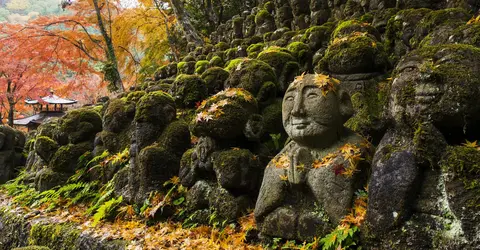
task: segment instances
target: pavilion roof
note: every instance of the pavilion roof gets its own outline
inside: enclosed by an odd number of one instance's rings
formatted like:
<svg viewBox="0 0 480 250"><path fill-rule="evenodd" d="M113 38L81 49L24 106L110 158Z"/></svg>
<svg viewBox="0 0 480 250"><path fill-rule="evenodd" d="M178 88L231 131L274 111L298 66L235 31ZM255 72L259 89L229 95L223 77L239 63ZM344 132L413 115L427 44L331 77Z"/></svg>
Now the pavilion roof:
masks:
<svg viewBox="0 0 480 250"><path fill-rule="evenodd" d="M44 97L39 98L41 99L41 102L44 102L50 104L66 104L66 105L78 103L76 102L78 101L70 99L62 98L56 95L52 94L49 95ZM39 100L32 99L28 99L24 101L28 104L39 104Z"/></svg>
<svg viewBox="0 0 480 250"><path fill-rule="evenodd" d="M66 113L62 112L52 112L48 113L46 112L42 112L38 114L37 114L27 117L21 119L17 119L13 121L14 125L25 126L26 126L29 124L35 123L40 124L46 119L52 117L60 117L64 115Z"/></svg>

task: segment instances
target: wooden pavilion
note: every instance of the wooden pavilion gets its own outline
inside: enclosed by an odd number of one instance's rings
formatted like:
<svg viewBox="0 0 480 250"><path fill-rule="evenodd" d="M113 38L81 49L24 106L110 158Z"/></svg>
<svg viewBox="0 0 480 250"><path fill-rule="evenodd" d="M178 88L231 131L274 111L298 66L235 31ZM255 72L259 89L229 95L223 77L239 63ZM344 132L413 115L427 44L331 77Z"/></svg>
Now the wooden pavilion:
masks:
<svg viewBox="0 0 480 250"><path fill-rule="evenodd" d="M52 117L62 117L67 110L66 106L75 104L78 102L75 100L62 98L54 94L54 92L50 90L50 94L47 96L39 98L39 100L31 99L30 98L25 100L26 104L33 106L34 115L20 119L14 120L14 125L27 127L29 131L37 129L40 124L45 120Z"/></svg>

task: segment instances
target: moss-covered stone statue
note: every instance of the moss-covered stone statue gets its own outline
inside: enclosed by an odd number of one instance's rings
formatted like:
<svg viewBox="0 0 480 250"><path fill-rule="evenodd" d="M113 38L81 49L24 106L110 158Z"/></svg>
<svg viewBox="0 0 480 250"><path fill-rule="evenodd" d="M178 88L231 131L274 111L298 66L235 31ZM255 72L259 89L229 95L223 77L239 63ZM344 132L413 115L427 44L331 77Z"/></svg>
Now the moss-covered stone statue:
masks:
<svg viewBox="0 0 480 250"><path fill-rule="evenodd" d="M145 95L141 97L137 104L134 118L130 149L130 165L126 168L122 169L117 175L115 182L115 192L119 195L123 195L126 200L136 202L143 202L148 197L148 193L152 191L159 190L163 187L163 183L178 174L180 158L182 154L190 145L190 135L187 124L182 121L176 120L176 108L174 100L169 94L161 91L157 91Z"/></svg>
<svg viewBox="0 0 480 250"><path fill-rule="evenodd" d="M69 111L65 116L57 120L47 121L38 128L37 135L30 140L34 140L33 149L29 154L26 166L27 173L26 182L34 181L36 190L44 191L66 182L68 178L74 174L77 168L78 158L87 152L93 151L95 135L102 130L102 119L98 112L93 109L88 107Z"/></svg>
<svg viewBox="0 0 480 250"><path fill-rule="evenodd" d="M444 45L440 46L428 46L411 52L399 62L391 88L389 110L394 126L385 134L378 147L373 160L372 175L369 184L369 201L367 213L368 232L373 233L383 240L371 240L372 244L381 248L394 245L403 246L407 244L415 249L430 249L445 245L447 249L472 249L479 245L480 215L478 195L480 188L478 184L480 180L478 154L474 149L478 148L476 142L479 138L480 106L479 94L480 78L477 72L480 70L480 49L467 45Z"/></svg>
<svg viewBox="0 0 480 250"><path fill-rule="evenodd" d="M310 75L298 76L290 85L284 97L282 110L283 118L283 126L292 140L268 165L265 171L262 184L255 208L255 216L259 230L263 236L305 241L324 236L336 227L352 206L355 198L354 193L366 184L368 165L364 160L369 158L367 144L362 138L343 126L344 122L353 114L353 110L348 93L342 89L338 80L324 75Z"/></svg>
<svg viewBox="0 0 480 250"><path fill-rule="evenodd" d="M275 30L275 21L273 16L266 9L262 9L256 14L255 19L256 35L264 35L265 33L272 32Z"/></svg>
<svg viewBox="0 0 480 250"><path fill-rule="evenodd" d="M277 80L274 70L271 66L264 62L259 60L253 60L245 58L243 59L239 59L232 63L227 69L230 69L230 75L225 83L225 88L243 88L251 94L261 103L267 102L275 98L277 94L277 86L274 84Z"/></svg>
<svg viewBox="0 0 480 250"><path fill-rule="evenodd" d="M271 66L275 71L277 78L277 87L282 96L288 86L289 82L293 81L294 77L299 74L300 66L292 55L289 50L283 48L277 47L271 47L259 53L257 59L263 61Z"/></svg>
<svg viewBox="0 0 480 250"><path fill-rule="evenodd" d="M257 144L254 140L258 139L263 131L262 120L259 114L256 99L248 92L242 89L231 88L216 94L202 103L197 110L196 115L191 125L192 133L199 138L195 147L184 154L182 158L179 175L182 185L190 188L187 197L188 209L196 214L195 220L202 223L208 223L208 217L211 211L215 211L219 218L230 220L236 219L246 212L253 205L259 185L262 171L260 160L260 156L254 154L251 150L256 148Z"/></svg>
<svg viewBox="0 0 480 250"><path fill-rule="evenodd" d="M340 23L333 32L330 44L326 51L324 56L317 66L317 72L327 72L340 80L344 83L344 88L351 94L368 86L369 80L384 73L388 67L388 62L386 53L378 32L370 24L361 22L356 20L348 20Z"/></svg>

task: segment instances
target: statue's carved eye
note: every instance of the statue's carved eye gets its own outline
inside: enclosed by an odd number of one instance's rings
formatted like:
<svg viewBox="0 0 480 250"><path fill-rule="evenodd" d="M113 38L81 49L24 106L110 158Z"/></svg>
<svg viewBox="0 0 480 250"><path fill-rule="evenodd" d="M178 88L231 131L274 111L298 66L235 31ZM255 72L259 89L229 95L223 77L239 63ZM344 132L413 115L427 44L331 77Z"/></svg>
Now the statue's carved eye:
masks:
<svg viewBox="0 0 480 250"><path fill-rule="evenodd" d="M307 98L315 98L319 96L317 93L312 92L307 94Z"/></svg>
<svg viewBox="0 0 480 250"><path fill-rule="evenodd" d="M288 101L293 101L294 99L294 97L292 96L287 96L286 99Z"/></svg>
<svg viewBox="0 0 480 250"><path fill-rule="evenodd" d="M413 66L408 66L406 67L405 67L400 71L405 72L411 72L415 70L417 68Z"/></svg>

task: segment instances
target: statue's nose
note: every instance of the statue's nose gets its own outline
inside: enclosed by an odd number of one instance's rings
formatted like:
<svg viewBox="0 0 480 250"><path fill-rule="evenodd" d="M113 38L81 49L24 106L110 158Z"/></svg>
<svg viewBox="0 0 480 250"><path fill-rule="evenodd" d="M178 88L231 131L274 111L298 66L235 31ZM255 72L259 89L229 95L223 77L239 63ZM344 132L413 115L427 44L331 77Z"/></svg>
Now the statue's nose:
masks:
<svg viewBox="0 0 480 250"><path fill-rule="evenodd" d="M292 111L292 115L295 116L300 117L305 115L305 109L302 95L298 95L296 99L295 97L294 104Z"/></svg>

